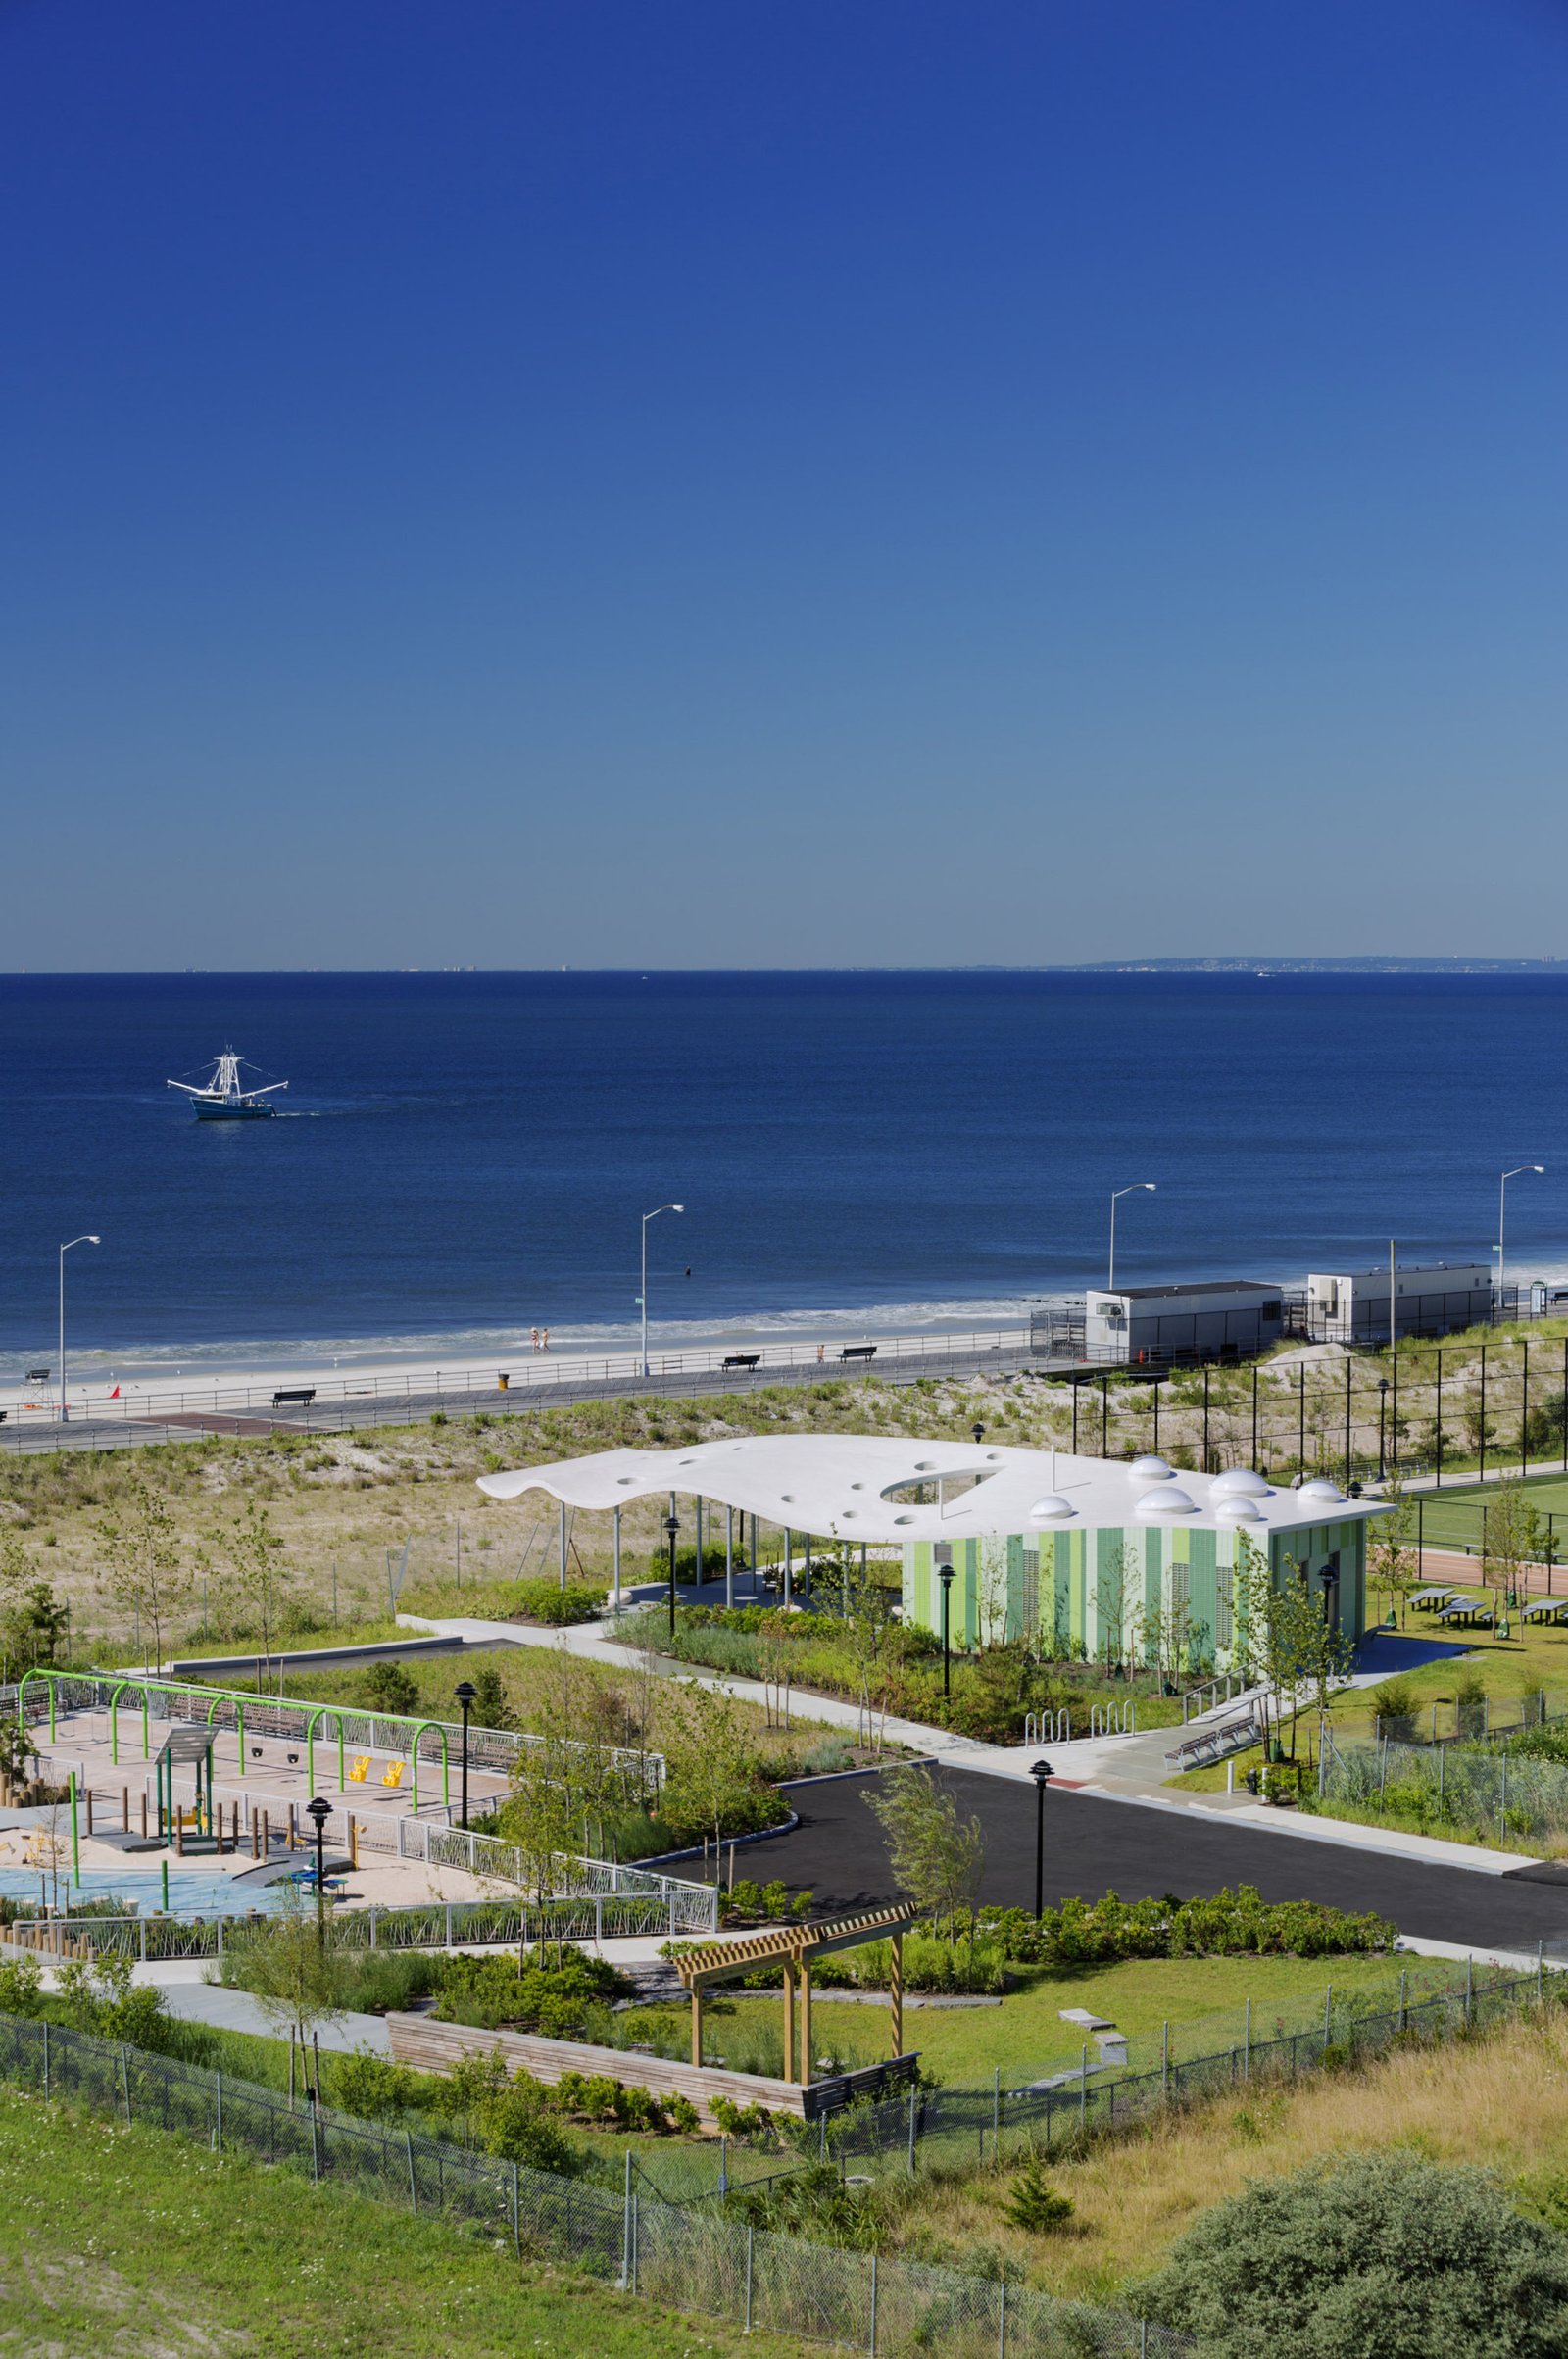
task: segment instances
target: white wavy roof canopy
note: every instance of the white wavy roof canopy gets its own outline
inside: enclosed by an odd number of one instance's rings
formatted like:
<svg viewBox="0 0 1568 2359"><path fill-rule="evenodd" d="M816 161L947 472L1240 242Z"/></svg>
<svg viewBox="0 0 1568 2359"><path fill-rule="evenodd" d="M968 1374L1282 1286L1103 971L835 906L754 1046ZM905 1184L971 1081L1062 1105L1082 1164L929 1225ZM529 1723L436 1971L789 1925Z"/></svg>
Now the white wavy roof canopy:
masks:
<svg viewBox="0 0 1568 2359"><path fill-rule="evenodd" d="M503 1502L538 1490L574 1508L599 1512L655 1495L698 1497L804 1533L878 1543L1143 1523L1234 1529L1232 1518L1217 1515L1228 1495L1214 1485L1223 1479L1182 1472L1169 1490L1187 1494L1191 1508L1165 1517L1157 1507L1158 1483L1127 1464L1020 1448L848 1435L789 1435L718 1440L663 1451L622 1449L478 1479L479 1490ZM1281 1488L1248 1501L1257 1512L1241 1525L1260 1538L1265 1530L1298 1529L1387 1512L1380 1502ZM883 1499L884 1491L908 1484L948 1482L983 1476L946 1503L918 1506ZM1054 1492L1071 1512L1036 1515L1033 1509Z"/></svg>

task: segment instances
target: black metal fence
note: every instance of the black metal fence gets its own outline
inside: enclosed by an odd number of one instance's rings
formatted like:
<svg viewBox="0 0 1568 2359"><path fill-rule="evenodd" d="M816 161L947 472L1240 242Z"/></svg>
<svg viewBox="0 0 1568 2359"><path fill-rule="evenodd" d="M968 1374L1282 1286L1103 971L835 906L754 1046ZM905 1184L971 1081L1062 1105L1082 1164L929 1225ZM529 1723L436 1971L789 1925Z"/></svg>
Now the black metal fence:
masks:
<svg viewBox="0 0 1568 2359"><path fill-rule="evenodd" d="M956 2271L824 2246L742 2225L714 2206L674 2204L647 2197L628 2168L624 2192L534 2170L407 2131L366 2123L319 2106L293 2111L277 2093L227 2076L31 2019L0 2014L0 2075L49 2099L68 2099L107 2118L168 2132L209 2148L290 2169L319 2187L335 2187L482 2234L526 2259L571 2265L602 2284L680 2309L894 2359L934 2350L955 2359L1185 2359L1186 2339L1119 2312Z"/></svg>

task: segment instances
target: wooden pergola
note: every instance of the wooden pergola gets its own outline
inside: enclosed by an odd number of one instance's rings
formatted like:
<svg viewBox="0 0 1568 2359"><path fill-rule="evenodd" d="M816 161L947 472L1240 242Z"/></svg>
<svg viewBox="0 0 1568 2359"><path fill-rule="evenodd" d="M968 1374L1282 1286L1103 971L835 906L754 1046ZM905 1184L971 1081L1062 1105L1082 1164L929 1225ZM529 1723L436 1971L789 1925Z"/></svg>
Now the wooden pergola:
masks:
<svg viewBox="0 0 1568 2359"><path fill-rule="evenodd" d="M702 2011L705 1991L711 1986L741 1980L759 1970L779 1964L783 1972L784 2029L783 2080L810 2085L812 1967L817 1958L887 1938L892 1945L889 1987L891 2057L903 2055L903 1935L918 1920L915 1909L895 1907L815 1924L771 1927L728 1941L707 1943L676 1959L678 1975L691 1999L691 2055L694 2068L702 2066ZM798 1986L800 1994L800 2038L797 2051L795 1999Z"/></svg>

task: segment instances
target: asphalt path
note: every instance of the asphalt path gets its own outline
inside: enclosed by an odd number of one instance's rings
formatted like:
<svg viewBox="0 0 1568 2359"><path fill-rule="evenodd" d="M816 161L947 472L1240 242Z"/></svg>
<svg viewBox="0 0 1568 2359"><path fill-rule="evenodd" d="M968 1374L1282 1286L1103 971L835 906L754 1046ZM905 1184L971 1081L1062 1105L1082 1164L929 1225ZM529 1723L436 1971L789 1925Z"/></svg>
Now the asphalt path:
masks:
<svg viewBox="0 0 1568 2359"><path fill-rule="evenodd" d="M274 1409L263 1402L240 1409L203 1409L193 1396L191 1408L159 1416L74 1417L66 1424L9 1419L0 1426L0 1452L39 1454L66 1450L97 1450L199 1440L210 1434L334 1433L413 1423L438 1411L450 1415L487 1414L501 1424L510 1416L600 1400L660 1396L674 1399L711 1398L783 1387L802 1389L862 1375L881 1384L899 1386L934 1376L1012 1375L1024 1370L1052 1373L1055 1364L1036 1358L1027 1349L999 1348L929 1354L848 1369L833 1359L745 1370L663 1372L645 1378L633 1373L605 1379L532 1380L511 1392L441 1390L353 1397Z"/></svg>
<svg viewBox="0 0 1568 2359"><path fill-rule="evenodd" d="M1568 1876L1557 1870L1489 1875L1282 1832L1278 1835L1181 1812L1054 1789L1046 1797L1044 1893L1049 1906L1072 1894L1092 1900L1111 1890L1126 1899L1170 1893L1188 1899L1249 1883L1270 1901L1308 1898L1356 1912L1373 1910L1395 1921L1402 1934L1471 1946L1526 1951L1568 1944ZM811 1890L817 1911L849 1912L887 1904L897 1896L885 1838L863 1795L876 1772L795 1784L783 1790L802 1821L796 1830L753 1846L742 1873L781 1879L792 1892ZM1034 1906L1036 1796L1032 1788L971 1772L943 1769L938 1777L980 1821L987 1839L983 1900L1000 1905Z"/></svg>

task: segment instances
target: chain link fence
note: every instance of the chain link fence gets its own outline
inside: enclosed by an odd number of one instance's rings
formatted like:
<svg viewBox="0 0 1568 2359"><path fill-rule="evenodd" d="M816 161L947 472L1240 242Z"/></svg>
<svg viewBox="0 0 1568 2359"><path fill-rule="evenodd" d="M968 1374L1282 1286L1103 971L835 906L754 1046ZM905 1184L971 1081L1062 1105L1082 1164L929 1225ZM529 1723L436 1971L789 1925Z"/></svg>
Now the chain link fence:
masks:
<svg viewBox="0 0 1568 2359"><path fill-rule="evenodd" d="M1509 1838L1538 1844L1568 1835L1568 1766L1499 1746L1409 1744L1385 1739L1374 1747L1341 1747L1330 1739L1319 1769L1322 1799L1328 1808L1412 1817L1433 1830L1465 1832L1505 1848Z"/></svg>
<svg viewBox="0 0 1568 2359"><path fill-rule="evenodd" d="M221 2153L235 2153L455 2225L510 2246L518 2258L571 2265L603 2285L759 2330L842 2345L888 2359L940 2350L946 2359L1181 2359L1193 2348L1185 2339L1122 2313L955 2271L828 2247L742 2225L711 2205L694 2209L648 2197L627 2171L624 2192L540 2172L407 2131L361 2122L322 2105L294 2111L276 2094L234 2078L31 2019L0 2014L0 2073L21 2088L122 2123L159 2129Z"/></svg>

